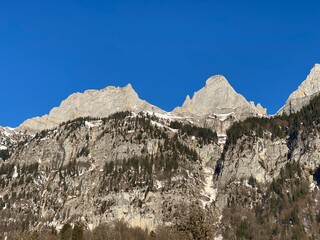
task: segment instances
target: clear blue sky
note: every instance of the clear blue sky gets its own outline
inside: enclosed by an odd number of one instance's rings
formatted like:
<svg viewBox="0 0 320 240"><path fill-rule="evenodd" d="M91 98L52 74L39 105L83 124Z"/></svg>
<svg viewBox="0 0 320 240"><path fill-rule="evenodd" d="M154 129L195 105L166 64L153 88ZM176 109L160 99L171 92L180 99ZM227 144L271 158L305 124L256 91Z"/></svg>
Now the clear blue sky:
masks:
<svg viewBox="0 0 320 240"><path fill-rule="evenodd" d="M187 94L191 95L196 91L203 87L207 78L216 74L223 74L235 89L249 100L261 103L271 113L275 113L285 102L288 96L305 78L315 63L320 61L320 1L195 1L117 1L81 0L29 1L0 0L0 73L1 89L0 100L1 104L0 125L15 127L28 118L48 113L52 107L56 106L71 93L88 89L100 89L110 85L123 86L130 82L141 98L168 111L182 104Z"/></svg>

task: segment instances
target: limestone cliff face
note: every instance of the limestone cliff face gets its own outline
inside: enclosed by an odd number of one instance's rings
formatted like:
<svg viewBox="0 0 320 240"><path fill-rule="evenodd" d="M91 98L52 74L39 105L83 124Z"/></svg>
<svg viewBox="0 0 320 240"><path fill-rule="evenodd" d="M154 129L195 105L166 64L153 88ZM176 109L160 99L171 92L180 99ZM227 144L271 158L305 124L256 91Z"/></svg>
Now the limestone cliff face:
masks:
<svg viewBox="0 0 320 240"><path fill-rule="evenodd" d="M16 229L26 230L53 227L59 231L65 222L81 221L87 228L92 229L103 223L110 223L116 220L123 220L131 226L136 226L151 231L162 225L172 225L181 215L179 207L196 202L205 212L213 217L211 224L223 230L227 225L223 225L220 220L224 210L240 188L246 192L253 189L247 180L252 176L264 188L279 176L281 168L291 161L299 162L304 170L304 175L310 179L310 186L317 188L312 174L320 167L319 155L320 141L318 130L305 133L299 132L292 145L289 136L271 138L272 134L265 129L259 138L254 131L244 134L235 142L222 148L214 137L207 139L210 135L208 131L191 124L175 129L165 114L163 118L143 113L118 113L100 120L92 119L78 119L61 125L55 129L39 132L35 135L11 145L10 155L4 161L0 160L0 232ZM246 200L248 207L254 206L255 195L251 195L253 200ZM219 174L215 171L218 164L222 166ZM270 119L264 119L267 126Z"/></svg>
<svg viewBox="0 0 320 240"><path fill-rule="evenodd" d="M106 117L116 112L129 110L135 112L145 111L160 112L164 112L156 107L139 98L137 93L134 90L130 84L122 88L118 87L110 87L100 90L88 90L83 93L76 93L69 96L66 100L62 101L60 106L52 109L49 114L41 117L37 117L27 120L20 125L19 129L25 129L33 131L38 131L46 129L51 129L58 126L61 123L81 117L88 117L97 118Z"/></svg>
<svg viewBox="0 0 320 240"><path fill-rule="evenodd" d="M235 180L247 179L252 175L259 183L264 183L272 181L272 179L278 175L280 170L287 162L287 157L289 150L285 139L281 139L273 140L260 138L253 138L244 136L233 148L226 152L225 159L223 165L223 170L219 179L220 185L227 185Z"/></svg>
<svg viewBox="0 0 320 240"><path fill-rule="evenodd" d="M191 114L191 115L203 117L211 115L219 115L232 114L238 120L246 118L250 116L255 116L259 115L266 116L266 109L262 108L259 103L256 107L253 102L248 102L243 96L239 94L231 87L226 78L220 75L216 75L208 79L204 88L195 93L191 100L188 95L182 106L174 109L173 113L179 115Z"/></svg>
<svg viewBox="0 0 320 240"><path fill-rule="evenodd" d="M53 227L59 230L65 222L78 220L84 223L87 228L92 229L103 223L119 220L123 220L131 226L136 226L150 231L163 224L173 224L179 205L199 201L207 208L213 208L216 194L212 181L213 167L219 156L221 151L220 147L214 142L200 146L201 139L190 135L186 136L171 128L167 119L160 119L154 116L133 113L125 115L121 114L101 120L87 119L79 119L62 125L52 130L39 132L33 137L18 144L8 159L4 162L0 160L0 208L4 209L0 214L0 232L9 231L1 226L9 226L15 229L21 229L22 225L29 229L40 229L44 227ZM16 220L12 223L8 220L13 214ZM10 190L11 186L15 189L13 194Z"/></svg>
<svg viewBox="0 0 320 240"><path fill-rule="evenodd" d="M277 114L280 115L284 114L288 115L292 113L294 113L298 111L309 102L312 97L320 93L320 64L315 64L315 66L311 69L310 73L307 77L301 84L296 91L295 91L291 94L283 107L279 110Z"/></svg>

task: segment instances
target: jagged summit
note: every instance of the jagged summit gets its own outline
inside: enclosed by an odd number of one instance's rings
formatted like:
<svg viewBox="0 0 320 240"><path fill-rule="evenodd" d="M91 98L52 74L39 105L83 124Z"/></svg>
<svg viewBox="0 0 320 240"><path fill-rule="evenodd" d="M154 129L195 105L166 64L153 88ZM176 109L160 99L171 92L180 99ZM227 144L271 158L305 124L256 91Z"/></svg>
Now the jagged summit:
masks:
<svg viewBox="0 0 320 240"><path fill-rule="evenodd" d="M18 129L25 129L33 131L37 131L45 129L49 129L57 126L63 122L81 117L106 117L115 112L129 110L134 112L149 111L162 113L163 111L145 101L140 99L138 95L132 87L130 83L124 87L118 87L110 86L100 90L87 90L83 93L75 93L71 95L66 99L61 102L60 106L52 109L49 114L41 117L37 117L27 120L20 125Z"/></svg>
<svg viewBox="0 0 320 240"><path fill-rule="evenodd" d="M292 93L289 97L284 106L279 110L277 114L280 115L285 114L290 115L288 114L294 113L300 110L303 106L307 104L313 96L320 93L320 64L315 64L314 66L307 77L300 85L297 90Z"/></svg>
<svg viewBox="0 0 320 240"><path fill-rule="evenodd" d="M220 86L224 86L225 88L229 88L233 90L234 92L235 93L236 93L225 77L222 75L215 75L211 77L206 80L206 85L204 86L208 87L213 86L211 87Z"/></svg>
<svg viewBox="0 0 320 240"><path fill-rule="evenodd" d="M238 94L228 82L224 76L220 75L216 75L209 78L206 82L205 87L194 93L192 100L188 95L182 106L174 109L173 113L178 115L189 114L200 116L202 117L213 114L229 114L233 113L237 118L241 119L245 118L249 116L260 115L266 115L266 109L262 108L259 103L256 107L252 102L248 102L242 95Z"/></svg>
<svg viewBox="0 0 320 240"><path fill-rule="evenodd" d="M119 87L109 86L100 90L87 90L82 93L78 92L70 95L69 97L61 102L60 106L52 109L49 114L41 117L37 117L24 121L18 128L18 130L39 131L56 127L61 123L81 117L106 117L115 112L128 110L135 112L145 111L159 113L164 113L165 111L140 99L130 83L123 87ZM262 108L259 103L256 107L253 102L247 102L245 98L234 90L225 77L221 75L217 75L207 79L205 87L195 93L192 99L187 95L184 105L173 110L171 115L192 115L204 117L214 114L227 114L232 113L236 119L243 119L249 116L260 115L266 115L266 110Z"/></svg>

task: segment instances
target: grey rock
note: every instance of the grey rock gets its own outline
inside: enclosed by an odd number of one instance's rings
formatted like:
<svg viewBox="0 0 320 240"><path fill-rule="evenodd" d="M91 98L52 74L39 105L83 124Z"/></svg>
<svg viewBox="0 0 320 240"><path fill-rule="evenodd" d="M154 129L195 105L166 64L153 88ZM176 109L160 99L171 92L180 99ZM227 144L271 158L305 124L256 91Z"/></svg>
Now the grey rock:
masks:
<svg viewBox="0 0 320 240"><path fill-rule="evenodd" d="M309 103L310 100L316 95L320 93L320 64L315 64L315 66L311 69L310 73L307 77L301 84L296 91L293 92L289 97L285 104L277 113L277 115L281 115L284 114L288 115L292 113L296 113L298 111L304 106Z"/></svg>
<svg viewBox="0 0 320 240"><path fill-rule="evenodd" d="M135 112L145 111L158 112L160 113L165 112L160 109L139 98L137 93L134 90L130 84L122 88L118 87L107 87L101 90L88 90L83 93L76 93L69 96L68 98L61 102L60 106L52 109L49 114L41 117L37 117L27 120L20 125L18 129L21 130L28 130L32 132L39 131L46 129L51 129L66 121L73 120L80 117L87 117L98 118L107 117L116 112L129 110Z"/></svg>
<svg viewBox="0 0 320 240"><path fill-rule="evenodd" d="M262 108L259 103L256 107L253 102L248 102L243 96L239 94L233 89L224 76L218 75L209 78L206 82L206 86L195 93L191 100L188 95L182 106L174 109L173 113L179 115L184 115L189 114L193 116L205 117L211 115L220 115L220 117L224 117L224 115L232 114L238 120L244 119L250 116L266 115L266 109Z"/></svg>
<svg viewBox="0 0 320 240"><path fill-rule="evenodd" d="M266 183L271 181L274 177L278 176L280 170L287 161L288 149L286 141L282 139L275 140L254 138L243 136L232 149L227 152L225 156L225 160L223 166L223 170L219 179L220 186L225 186L234 181L238 181L241 179L247 179L252 175L259 183Z"/></svg>

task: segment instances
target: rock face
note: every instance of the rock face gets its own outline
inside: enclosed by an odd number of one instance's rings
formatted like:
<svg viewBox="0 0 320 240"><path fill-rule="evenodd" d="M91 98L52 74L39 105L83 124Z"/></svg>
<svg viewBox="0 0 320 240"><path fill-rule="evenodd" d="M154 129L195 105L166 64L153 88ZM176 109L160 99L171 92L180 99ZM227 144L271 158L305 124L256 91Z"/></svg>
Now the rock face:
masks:
<svg viewBox="0 0 320 240"><path fill-rule="evenodd" d="M115 115L103 120L79 119L63 124L52 130L39 132L32 138L17 145L8 160L0 165L0 208L4 210L0 212L0 232L27 226L26 229L40 229L44 227L53 227L60 230L64 223L72 219L76 219L84 223L86 227L92 229L102 223L123 220L133 227L139 227L150 231L155 229L158 225L174 223L176 212L181 204L187 204L193 201L201 201L204 207L213 208L216 195L212 180L213 167L221 150L214 141L200 147L201 138L188 135L183 136L175 130L170 128L166 119L160 119L154 116L137 114ZM17 220L9 222L12 213ZM15 188L14 193L10 192L10 187Z"/></svg>
<svg viewBox="0 0 320 240"><path fill-rule="evenodd" d="M66 222L81 221L86 228L93 229L101 224L121 220L134 227L140 227L149 231L154 230L159 226L175 224L185 210L185 206L196 202L212 219L210 227L226 228L219 220L234 197L236 193L240 196L254 188L247 181L251 176L262 186L267 186L281 174L281 170L288 162L289 151L291 157L290 161L299 162L304 168L305 174L309 177L320 165L319 151L320 141L318 129L305 135L300 134L293 145L288 143L288 136L271 139L271 133L264 131L263 137L259 137L253 132L240 138L234 144L222 149L214 138L210 138L207 131L194 125L183 125L177 129L173 128L169 119L143 113L118 113L104 119L79 119L63 124L52 130L39 132L34 136L10 146L10 154L5 161L0 161L0 232L9 232L13 229L25 231L50 227L60 230ZM251 210L255 201L246 199L246 203ZM220 173L215 173L216 166L223 160ZM215 230L215 236L219 236L219 230ZM251 199L260 200L252 194ZM242 192L237 193L240 187Z"/></svg>
<svg viewBox="0 0 320 240"><path fill-rule="evenodd" d="M278 111L277 115L280 115L284 114L288 115L292 113L294 113L298 111L304 106L309 103L310 99L315 95L320 93L320 64L315 64L315 66L311 69L310 73L307 77L301 84L296 91L295 91L291 94L283 107Z"/></svg>
<svg viewBox="0 0 320 240"><path fill-rule="evenodd" d="M226 153L225 160L222 173L219 179L221 186L229 184L233 179L248 179L251 175L260 183L264 183L272 181L273 178L278 175L280 170L287 162L288 149L286 141L282 139L273 140L267 139L255 139L245 136L244 136L234 148Z"/></svg>
<svg viewBox="0 0 320 240"><path fill-rule="evenodd" d="M33 131L31 132L47 129L51 129L58 126L61 123L81 117L90 117L97 118L106 117L116 112L129 110L135 112L146 111L159 112L163 112L162 110L140 99L130 84L122 88L116 87L110 87L100 90L88 90L83 93L76 93L69 96L66 100L62 101L60 106L52 109L49 114L41 117L37 117L27 120L20 125L18 129L25 129Z"/></svg>
<svg viewBox="0 0 320 240"><path fill-rule="evenodd" d="M235 92L226 79L219 74L208 79L204 88L195 93L192 99L188 96L182 107L175 108L169 115L172 117L181 117L198 125L209 127L219 134L220 144L224 144L226 130L231 126L234 121L241 120L253 116L266 116L266 111L259 103L256 107L253 102L249 102L241 95ZM137 113L141 111L159 113L165 113L164 111L140 99L130 84L122 88L110 87L100 90L89 90L82 93L77 93L70 95L67 99L62 102L60 106L52 109L49 114L41 117L37 117L24 121L17 130L26 130L32 133L39 131L56 127L63 122L69 121L81 117L88 117L97 118L106 117L116 112L129 110Z"/></svg>
<svg viewBox="0 0 320 240"><path fill-rule="evenodd" d="M203 117L211 115L226 115L230 114L234 116L239 120L244 119L250 116L255 116L259 115L266 116L266 109L262 108L259 103L256 107L253 102L248 102L243 96L239 94L231 87L226 78L220 75L216 75L208 79L204 88L195 93L191 100L188 95L182 107L174 109L173 113L179 115L191 114L191 115Z"/></svg>
<svg viewBox="0 0 320 240"><path fill-rule="evenodd" d="M227 233L237 221L225 219L235 215L239 208L245 208L245 212L240 213L239 223L249 217L240 214L252 213L257 214L257 210L268 211L266 204L274 204L278 197L289 199L285 212L300 206L299 213L304 220L301 226L309 236L318 237L308 230L319 229L311 219L319 219L320 185L320 132L318 122L311 120L302 125L293 118L297 115L291 115L289 121L282 118L251 118L232 126L233 122L252 116L266 115L266 111L260 106L246 101L244 97L236 93L223 76L216 76L207 80L205 87L194 94L192 99L188 98L181 108L177 108L171 113L166 113L140 99L130 85L123 88L109 87L100 91L88 91L72 95L46 116L26 121L20 128L36 131L51 128L33 135L21 134L16 129L0 128L0 233L10 234L17 231L41 230L47 228L60 230L65 223L81 222L90 231L101 224L122 220L134 227L149 231L165 226L181 227L184 219L193 219L187 212L196 204L203 214L196 225L203 226L208 225L213 234L205 238L193 237L193 239L223 239L234 239L241 231L237 230L233 237ZM294 96L300 96L300 103L317 93L319 65L316 66ZM264 219L274 216L271 223L280 226L286 223L283 234L294 226L291 220L282 221L278 216L265 212ZM306 195L315 202L311 204L302 201ZM204 216L210 216L208 222L203 223ZM117 112L130 109L132 112ZM291 107L289 113L297 109ZM310 114L301 119L309 119ZM275 239L288 239L284 236ZM234 140L225 142L226 138ZM236 212L232 207L235 203ZM311 115L316 119L320 117Z"/></svg>

